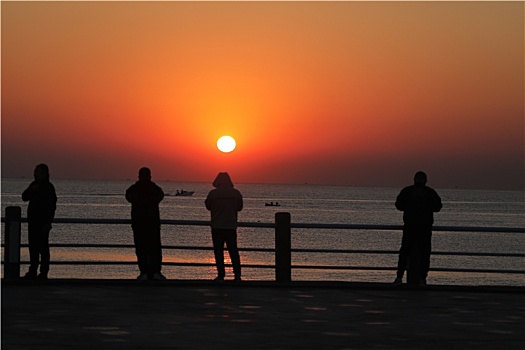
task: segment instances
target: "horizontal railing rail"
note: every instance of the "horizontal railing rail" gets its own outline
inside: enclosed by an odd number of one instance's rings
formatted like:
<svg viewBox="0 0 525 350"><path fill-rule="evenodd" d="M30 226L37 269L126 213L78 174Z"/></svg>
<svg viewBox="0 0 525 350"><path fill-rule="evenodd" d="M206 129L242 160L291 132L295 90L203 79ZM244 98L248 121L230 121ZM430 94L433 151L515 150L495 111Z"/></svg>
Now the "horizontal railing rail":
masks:
<svg viewBox="0 0 525 350"><path fill-rule="evenodd" d="M291 264L291 253L349 254L373 254L378 255L399 254L394 250L330 249L302 248L292 248L290 242L290 235L291 229L354 230L379 231L400 231L404 229L402 225L337 224L309 223L292 223L289 213L277 213L275 223L248 222L239 222L238 227L263 228L274 229L276 235L275 248L261 248L247 247L239 248L239 251L275 253L276 265L260 264L243 264L243 267L251 268L276 269L276 280L286 281L291 280L291 269L348 270L379 271L394 271L397 267L389 266L348 266ZM5 244L1 244L5 250L4 273L5 278L12 276L19 277L19 265L29 263L20 260L20 247L27 247L27 244L20 244L20 228L15 229L15 248L10 250L19 250L14 253L8 252L8 248L12 243L13 237L8 238L12 225L6 211L6 216L1 218L2 222L6 223L5 232ZM476 227L434 226L432 231L441 232L511 233L525 233L525 228L495 227ZM126 225L131 225L131 219L59 218L55 218L53 224ZM516 258L525 258L525 253L469 252L432 251L433 256L509 257ZM507 269L432 268L432 271L450 272L514 274L525 274L525 270ZM132 249L136 246L130 244L66 244L56 243L49 246L56 248L93 248ZM137 261L97 261L52 261L53 265L135 265ZM161 225L196 226L209 226L211 222L202 220L169 220L163 219ZM188 262L162 262L167 266L182 266L205 267L214 266L214 263ZM163 245L162 249L173 250L213 250L213 247L193 246L181 246ZM284 224L280 224L277 215L286 214ZM17 224L26 223L28 218L17 217Z"/></svg>
<svg viewBox="0 0 525 350"><path fill-rule="evenodd" d="M399 250L359 250L337 249L324 249L302 248L292 248L291 252L308 253L326 253L349 254L374 254L378 255L391 254L398 254ZM525 257L525 253L497 253L475 252L458 252L432 251L432 255L468 256L497 257ZM51 243L49 247L62 248L127 248L132 249L136 247L131 244L83 244L73 243L69 244ZM162 249L175 250L200 250L213 251L213 247L197 246L182 246L162 245ZM238 247L239 251L254 252L275 252L275 249L271 248L266 248ZM21 244L20 247L28 247L28 244Z"/></svg>
<svg viewBox="0 0 525 350"><path fill-rule="evenodd" d="M319 229L332 229L355 230L399 231L403 229L403 225L388 225L366 224L336 224L314 223L298 223L290 222L290 228ZM521 228L511 227L484 227L444 226L433 226L432 231L455 232L468 232L491 233L525 233L525 227ZM131 219L112 219L106 218L102 219L86 218L55 218L53 222L57 224L122 224L131 225ZM163 219L160 224L167 225L200 226L209 226L211 222L203 220L169 220ZM239 222L238 227L266 228L275 228L275 223L247 222ZM27 218L21 218L21 223L27 223ZM1 222L5 222L5 217L1 217Z"/></svg>

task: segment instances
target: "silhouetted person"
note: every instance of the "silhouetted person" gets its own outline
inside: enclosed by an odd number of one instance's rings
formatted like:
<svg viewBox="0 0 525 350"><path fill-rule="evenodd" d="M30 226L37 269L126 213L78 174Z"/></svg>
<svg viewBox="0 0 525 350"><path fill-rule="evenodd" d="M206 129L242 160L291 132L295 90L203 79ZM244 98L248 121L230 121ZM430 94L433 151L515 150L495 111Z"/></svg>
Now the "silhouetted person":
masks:
<svg viewBox="0 0 525 350"><path fill-rule="evenodd" d="M49 236L56 209L57 198L54 186L50 181L49 167L45 164L38 164L34 171L34 180L22 194L23 201L29 201L27 212L28 226L28 238L30 261L30 265L29 270L24 277L26 279L48 279L50 257L49 240ZM36 275L40 259L40 274Z"/></svg>
<svg viewBox="0 0 525 350"><path fill-rule="evenodd" d="M151 169L143 167L139 171L138 181L126 190L126 200L132 204L131 215L133 234L138 264L140 271L139 280L145 280L149 279L158 280L165 280L166 278L161 274L162 262L162 253L160 229L160 219L159 204L164 197L164 191L151 180Z"/></svg>
<svg viewBox="0 0 525 350"><path fill-rule="evenodd" d="M224 255L224 244L226 244L233 267L236 282L241 280L241 266L239 253L237 245L237 226L238 212L242 210L243 206L243 199L241 193L235 188L229 175L225 171L218 174L212 185L216 188L210 191L205 201L205 206L211 213L211 228L215 259L218 275L215 281L224 281L225 274Z"/></svg>
<svg viewBox="0 0 525 350"><path fill-rule="evenodd" d="M395 206L398 210L403 211L403 221L404 223L402 241L398 259L397 276L394 282L395 285L400 285L408 262L411 251L415 248L419 249L420 264L419 269L419 286L426 285L426 280L430 266L431 242L433 220L433 213L441 211L442 205L441 199L435 190L426 185L427 177L424 172L418 171L414 177L414 185L406 187L401 191L396 200Z"/></svg>

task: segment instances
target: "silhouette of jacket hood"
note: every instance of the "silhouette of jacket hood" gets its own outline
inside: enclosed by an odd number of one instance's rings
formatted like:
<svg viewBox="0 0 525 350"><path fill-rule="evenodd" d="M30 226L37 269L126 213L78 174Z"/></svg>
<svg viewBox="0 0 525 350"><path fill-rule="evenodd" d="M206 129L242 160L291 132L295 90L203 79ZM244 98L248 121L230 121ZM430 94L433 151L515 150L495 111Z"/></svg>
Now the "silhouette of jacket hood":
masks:
<svg viewBox="0 0 525 350"><path fill-rule="evenodd" d="M234 187L233 183L228 173L226 172L220 172L215 179L212 184L213 186L217 188L220 187Z"/></svg>

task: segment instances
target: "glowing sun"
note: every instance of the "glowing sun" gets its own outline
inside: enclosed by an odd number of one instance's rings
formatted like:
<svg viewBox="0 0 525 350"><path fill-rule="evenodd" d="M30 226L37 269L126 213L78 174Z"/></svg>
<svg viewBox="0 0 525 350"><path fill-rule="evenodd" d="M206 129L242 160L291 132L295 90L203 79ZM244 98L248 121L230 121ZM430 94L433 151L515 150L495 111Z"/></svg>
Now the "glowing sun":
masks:
<svg viewBox="0 0 525 350"><path fill-rule="evenodd" d="M218 139L217 144L218 149L222 152L227 153L228 153L232 151L236 148L236 141L230 136L223 136Z"/></svg>

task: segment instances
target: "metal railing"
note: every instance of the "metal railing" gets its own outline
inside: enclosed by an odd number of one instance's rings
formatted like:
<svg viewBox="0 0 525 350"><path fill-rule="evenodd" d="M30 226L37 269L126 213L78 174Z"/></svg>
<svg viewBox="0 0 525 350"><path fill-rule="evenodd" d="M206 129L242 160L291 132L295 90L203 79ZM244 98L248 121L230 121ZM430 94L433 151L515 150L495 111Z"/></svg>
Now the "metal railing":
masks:
<svg viewBox="0 0 525 350"><path fill-rule="evenodd" d="M337 249L291 248L291 229L329 229L352 230L402 231L403 226L399 225L332 224L310 223L292 223L290 213L276 213L274 223L239 222L238 227L261 228L270 228L275 230L275 248L240 248L239 251L275 253L275 265L259 264L242 264L248 268L275 269L276 282L290 282L292 269L349 270L390 271L397 269L392 266L385 267L375 266L347 266L291 264L291 253L367 254L398 254L398 250L359 250ZM29 263L20 261L20 248L27 246L20 243L21 224L28 221L20 216L20 207L7 207L5 216L1 219L5 224L4 262L4 278L9 279L20 278L20 265ZM434 226L432 231L451 232L504 233L525 233L525 228ZM98 219L56 218L53 224L91 224L114 225L131 225L131 219ZM433 251L431 255L436 256L504 257L525 258L525 253L450 252ZM518 274L525 275L525 270L515 269L480 269L458 268L432 268L432 271L470 273ZM135 265L136 261L51 261L52 265ZM111 248L115 249L134 248L134 245L124 244L50 244L50 247L65 248ZM189 220L161 220L161 225L196 226L209 226L209 221ZM183 266L200 267L215 266L211 263L189 262L162 262L167 266ZM162 245L164 250L214 250L210 247L194 246L178 246ZM410 269L408 275L410 281Z"/></svg>

